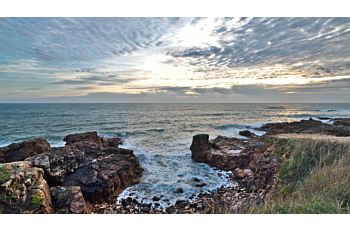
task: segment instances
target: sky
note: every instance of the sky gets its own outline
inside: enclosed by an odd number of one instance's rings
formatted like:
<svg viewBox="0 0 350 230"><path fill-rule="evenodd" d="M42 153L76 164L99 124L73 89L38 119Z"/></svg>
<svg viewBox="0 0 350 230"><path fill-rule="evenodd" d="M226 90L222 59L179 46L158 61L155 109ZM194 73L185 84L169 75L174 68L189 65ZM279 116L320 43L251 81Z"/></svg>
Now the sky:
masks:
<svg viewBox="0 0 350 230"><path fill-rule="evenodd" d="M30 17L20 18L0 17L0 103L36 102L55 103L196 103L341 103L350 102L350 18L308 17L206 17L202 18L180 17L138 17Z"/></svg>

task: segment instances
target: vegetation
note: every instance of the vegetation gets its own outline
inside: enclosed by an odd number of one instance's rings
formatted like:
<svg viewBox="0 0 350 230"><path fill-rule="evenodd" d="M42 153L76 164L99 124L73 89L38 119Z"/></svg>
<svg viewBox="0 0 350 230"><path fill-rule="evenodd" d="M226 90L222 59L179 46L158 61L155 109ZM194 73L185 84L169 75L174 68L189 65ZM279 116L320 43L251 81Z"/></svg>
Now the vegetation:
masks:
<svg viewBox="0 0 350 230"><path fill-rule="evenodd" d="M0 184L2 184L10 180L11 177L10 176L9 170L5 167L3 166L1 167L0 168Z"/></svg>
<svg viewBox="0 0 350 230"><path fill-rule="evenodd" d="M44 197L40 197L33 195L32 197L31 204L38 206L42 205L45 198Z"/></svg>
<svg viewBox="0 0 350 230"><path fill-rule="evenodd" d="M283 162L276 176L276 181L278 185L276 193L274 198L263 205L252 207L247 213L284 213L288 214L307 213L350 213L350 143L339 143L334 141L324 140L298 139L280 139L277 141L282 143L277 143L276 154L279 160ZM286 152L291 151L290 157L278 154L283 148Z"/></svg>

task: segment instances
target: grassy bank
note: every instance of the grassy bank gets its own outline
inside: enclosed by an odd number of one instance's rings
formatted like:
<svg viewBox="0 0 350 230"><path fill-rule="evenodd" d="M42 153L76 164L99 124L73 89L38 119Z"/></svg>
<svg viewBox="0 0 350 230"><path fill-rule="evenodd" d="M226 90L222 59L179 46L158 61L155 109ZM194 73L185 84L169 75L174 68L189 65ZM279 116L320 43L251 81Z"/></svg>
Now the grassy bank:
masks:
<svg viewBox="0 0 350 230"><path fill-rule="evenodd" d="M247 213L258 213L275 214L279 213L290 214L303 214L310 213L314 214L323 213L350 213L350 143L339 143L334 141L326 140L296 139L276 139L272 144L270 139L269 144L275 145L276 156L281 163L281 165L276 176L277 188L273 199L265 201L265 204L251 208ZM290 154L283 154L288 151Z"/></svg>

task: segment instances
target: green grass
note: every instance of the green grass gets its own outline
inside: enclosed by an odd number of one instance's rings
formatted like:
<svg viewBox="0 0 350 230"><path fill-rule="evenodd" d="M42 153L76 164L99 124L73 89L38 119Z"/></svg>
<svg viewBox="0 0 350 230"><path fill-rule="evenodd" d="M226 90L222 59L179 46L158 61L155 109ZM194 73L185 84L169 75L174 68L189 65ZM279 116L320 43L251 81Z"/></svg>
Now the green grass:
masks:
<svg viewBox="0 0 350 230"><path fill-rule="evenodd" d="M38 206L42 205L45 198L43 197L38 197L33 195L32 197L31 204Z"/></svg>
<svg viewBox="0 0 350 230"><path fill-rule="evenodd" d="M290 148L291 152L289 159L284 160L277 174L276 179L278 185L275 197L271 200L266 200L264 205L252 207L247 213L285 213L294 214L305 213L315 214L350 213L350 143L341 143L324 140L296 139L286 139L282 145L276 144L277 147Z"/></svg>
<svg viewBox="0 0 350 230"><path fill-rule="evenodd" d="M8 169L2 166L1 168L0 166L0 184L2 184L10 180L11 177Z"/></svg>

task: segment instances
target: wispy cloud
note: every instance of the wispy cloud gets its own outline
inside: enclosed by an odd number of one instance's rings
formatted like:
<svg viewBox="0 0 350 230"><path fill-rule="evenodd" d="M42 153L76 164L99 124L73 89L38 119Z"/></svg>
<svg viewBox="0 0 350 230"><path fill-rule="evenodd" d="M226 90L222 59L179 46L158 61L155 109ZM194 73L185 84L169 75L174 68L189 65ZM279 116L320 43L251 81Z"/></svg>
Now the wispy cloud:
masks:
<svg viewBox="0 0 350 230"><path fill-rule="evenodd" d="M348 91L350 71L350 18L0 18L0 78L2 82L0 89L4 95L14 94L24 89L33 96L51 97L63 95L87 98L115 97L134 100L138 95L153 101L156 97L173 101L180 98L207 101L209 96L222 100L226 97L236 100L244 95L251 99L259 95L266 100L281 95L295 98L299 95L326 95L338 93L350 95Z"/></svg>

